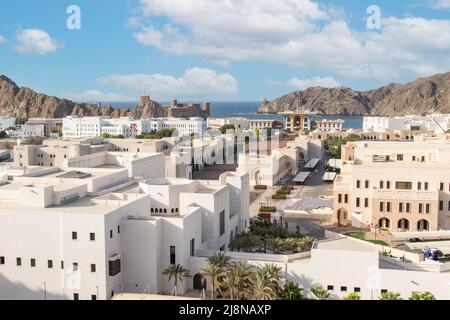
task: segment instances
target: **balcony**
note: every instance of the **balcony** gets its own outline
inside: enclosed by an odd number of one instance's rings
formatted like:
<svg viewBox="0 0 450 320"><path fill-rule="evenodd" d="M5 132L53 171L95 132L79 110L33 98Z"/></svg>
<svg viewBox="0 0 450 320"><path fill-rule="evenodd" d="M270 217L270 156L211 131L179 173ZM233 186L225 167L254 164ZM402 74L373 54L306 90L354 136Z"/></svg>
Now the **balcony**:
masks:
<svg viewBox="0 0 450 320"><path fill-rule="evenodd" d="M435 201L439 201L439 192L436 190L427 191L419 190L392 190L376 189L372 189L372 198L378 199L389 200L412 200Z"/></svg>

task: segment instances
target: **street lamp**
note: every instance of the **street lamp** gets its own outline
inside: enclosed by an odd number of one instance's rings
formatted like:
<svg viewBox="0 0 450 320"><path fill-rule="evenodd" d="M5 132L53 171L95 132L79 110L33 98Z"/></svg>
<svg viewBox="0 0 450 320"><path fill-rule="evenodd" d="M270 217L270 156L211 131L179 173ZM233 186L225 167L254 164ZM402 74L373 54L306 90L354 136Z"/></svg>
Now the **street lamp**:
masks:
<svg viewBox="0 0 450 320"><path fill-rule="evenodd" d="M46 286L46 282L43 282L44 288L44 300L47 300Z"/></svg>
<svg viewBox="0 0 450 320"><path fill-rule="evenodd" d="M280 215L280 223L283 228L283 218L285 214L286 213L282 210L279 215Z"/></svg>

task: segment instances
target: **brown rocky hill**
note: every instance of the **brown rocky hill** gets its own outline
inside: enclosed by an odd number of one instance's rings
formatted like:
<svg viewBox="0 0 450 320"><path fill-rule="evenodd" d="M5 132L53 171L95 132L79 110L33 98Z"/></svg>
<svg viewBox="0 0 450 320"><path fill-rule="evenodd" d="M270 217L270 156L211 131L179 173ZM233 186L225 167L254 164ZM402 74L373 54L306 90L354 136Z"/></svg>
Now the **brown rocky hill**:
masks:
<svg viewBox="0 0 450 320"><path fill-rule="evenodd" d="M326 88L316 87L294 92L281 97L273 101L263 101L260 107L260 112L267 113L275 113L283 111L303 110L313 111L325 115L367 115L396 116L410 114L450 113L450 72L424 78L420 78L412 82L403 85L397 84L392 84L373 90L362 92L343 87L335 88Z"/></svg>
<svg viewBox="0 0 450 320"><path fill-rule="evenodd" d="M0 75L0 115L25 119L34 118L61 118L67 116L105 116L118 117L129 116L137 119L159 117L166 117L168 114L168 109L154 101L150 100L144 105L139 105L129 109L115 109L110 106L106 107L85 103L77 103L72 101L38 93L28 88L18 86L10 79L4 75ZM201 117L205 116L201 108L191 108L186 116L197 116ZM183 117L182 111L177 113L177 116Z"/></svg>

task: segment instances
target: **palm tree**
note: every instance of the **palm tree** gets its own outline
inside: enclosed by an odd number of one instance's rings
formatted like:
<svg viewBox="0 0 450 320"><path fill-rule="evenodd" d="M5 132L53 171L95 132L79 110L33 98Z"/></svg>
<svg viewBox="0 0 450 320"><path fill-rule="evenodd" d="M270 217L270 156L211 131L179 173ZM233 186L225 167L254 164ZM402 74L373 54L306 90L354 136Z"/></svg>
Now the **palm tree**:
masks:
<svg viewBox="0 0 450 320"><path fill-rule="evenodd" d="M302 244L301 239L298 238L298 237L294 237L285 240L286 246L290 247L292 250L293 255L294 253L298 252Z"/></svg>
<svg viewBox="0 0 450 320"><path fill-rule="evenodd" d="M244 244L243 248L244 246L245 251L250 248L250 252L254 251L252 249L255 247L260 245L260 242L257 236L256 237L253 233L249 232L250 233L245 234L243 240Z"/></svg>
<svg viewBox="0 0 450 320"><path fill-rule="evenodd" d="M182 282L185 278L190 277L189 270L183 268L183 266L179 264L175 265L172 265L168 267L168 268L164 270L163 275L167 275L168 277L168 281L171 281L172 277L174 280L174 287L172 292L172 296L173 295L177 296L178 292L178 281Z"/></svg>
<svg viewBox="0 0 450 320"><path fill-rule="evenodd" d="M251 288L252 298L255 300L273 300L277 298L278 294L272 283L268 278L266 273L259 269L253 275L251 279Z"/></svg>
<svg viewBox="0 0 450 320"><path fill-rule="evenodd" d="M210 264L214 264L222 268L225 268L229 266L230 261L230 257L226 255L227 254L223 251L218 251L220 252L215 252L215 254L208 259L208 260Z"/></svg>
<svg viewBox="0 0 450 320"><path fill-rule="evenodd" d="M302 247L305 251L309 251L314 243L315 239L310 237L304 237L301 242L302 243Z"/></svg>
<svg viewBox="0 0 450 320"><path fill-rule="evenodd" d="M238 289L239 285L239 278L236 269L233 269L229 270L225 277L223 279L223 283L230 292L230 299L233 300L234 300L235 295L234 294L237 289Z"/></svg>
<svg viewBox="0 0 450 320"><path fill-rule="evenodd" d="M216 285L220 282L220 277L222 277L224 272L223 268L215 264L209 264L204 268L203 268L201 272L201 276L203 279L208 278L210 279L211 283L211 300L215 300Z"/></svg>
<svg viewBox="0 0 450 320"><path fill-rule="evenodd" d="M252 269L252 268L248 263L248 262L244 260L239 260L241 261L234 262L232 270L235 272L237 280L237 297L238 301L241 297L241 294L246 291L249 286Z"/></svg>
<svg viewBox="0 0 450 320"><path fill-rule="evenodd" d="M272 249L273 253L278 254L280 253L281 245L282 247L282 242L280 238L271 238L269 241L269 245Z"/></svg>

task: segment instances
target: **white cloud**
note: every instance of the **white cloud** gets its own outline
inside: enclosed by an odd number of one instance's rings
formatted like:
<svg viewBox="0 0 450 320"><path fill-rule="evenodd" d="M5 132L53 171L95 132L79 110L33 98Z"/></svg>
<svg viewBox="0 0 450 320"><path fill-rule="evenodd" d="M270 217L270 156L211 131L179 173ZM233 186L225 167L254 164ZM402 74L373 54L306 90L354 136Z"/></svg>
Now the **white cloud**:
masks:
<svg viewBox="0 0 450 320"><path fill-rule="evenodd" d="M100 101L113 102L125 102L136 101L136 98L128 96L118 94L114 93L104 93L100 91L96 90L91 90L81 93L68 93L61 95L65 98L73 101L82 102L96 102Z"/></svg>
<svg viewBox="0 0 450 320"><path fill-rule="evenodd" d="M98 79L98 83L106 85L111 84L116 85L122 88L130 89L136 92L149 92L151 96L161 99L167 99L176 97L183 98L207 98L225 96L232 94L237 91L237 81L231 74L225 73L218 73L213 70L202 68L193 68L185 71L181 77L177 78L171 75L153 74L110 75Z"/></svg>
<svg viewBox="0 0 450 320"><path fill-rule="evenodd" d="M0 35L0 44L3 44L7 42L7 40L4 36Z"/></svg>
<svg viewBox="0 0 450 320"><path fill-rule="evenodd" d="M45 31L40 29L22 29L18 31L16 38L16 43L15 48L18 52L28 54L36 54L45 55L51 53L55 51L62 46Z"/></svg>
<svg viewBox="0 0 450 320"><path fill-rule="evenodd" d="M294 78L287 81L287 84L298 90L304 90L311 87L336 88L335 87L341 86L341 84L331 77L311 77L313 78L306 79L302 79Z"/></svg>
<svg viewBox="0 0 450 320"><path fill-rule="evenodd" d="M132 35L140 44L178 55L200 55L222 64L232 61L254 60L285 64L310 70L324 70L347 77L373 79L391 80L404 76L423 76L425 72L447 70L450 65L450 20L436 20L413 17L403 18L392 17L384 20L380 31L357 31L350 28L343 14L333 7L325 7L309 0L189 0L140 0L141 24ZM162 17L167 19L167 23L161 29L152 24L153 17Z"/></svg>
<svg viewBox="0 0 450 320"><path fill-rule="evenodd" d="M432 3L432 7L438 9L449 9L450 7L450 0L437 0Z"/></svg>

